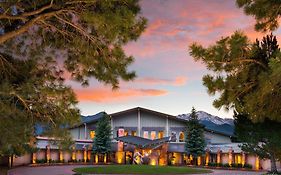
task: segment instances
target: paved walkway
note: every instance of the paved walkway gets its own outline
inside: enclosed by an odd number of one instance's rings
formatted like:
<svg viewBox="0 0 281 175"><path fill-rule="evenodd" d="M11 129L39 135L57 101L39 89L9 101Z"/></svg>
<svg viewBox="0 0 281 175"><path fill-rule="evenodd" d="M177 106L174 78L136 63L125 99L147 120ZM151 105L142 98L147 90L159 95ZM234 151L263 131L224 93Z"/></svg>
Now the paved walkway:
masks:
<svg viewBox="0 0 281 175"><path fill-rule="evenodd" d="M72 169L77 168L75 167L89 166L93 166L91 165L70 165L66 166L55 166L35 167L20 167L13 169L8 172L8 175L73 175ZM264 172L244 171L224 170L211 170L214 172L207 175L259 175L264 174Z"/></svg>

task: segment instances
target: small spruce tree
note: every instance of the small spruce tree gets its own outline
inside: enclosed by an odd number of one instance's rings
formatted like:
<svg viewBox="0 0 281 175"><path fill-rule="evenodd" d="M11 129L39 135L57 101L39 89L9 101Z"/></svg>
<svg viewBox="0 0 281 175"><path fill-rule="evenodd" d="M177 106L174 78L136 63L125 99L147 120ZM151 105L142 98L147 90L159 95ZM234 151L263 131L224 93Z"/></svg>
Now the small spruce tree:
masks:
<svg viewBox="0 0 281 175"><path fill-rule="evenodd" d="M95 133L96 133L93 142L93 154L101 154L105 156L110 153L111 149L111 130L110 119L108 115L107 114L103 114L105 115L98 121L97 126Z"/></svg>
<svg viewBox="0 0 281 175"><path fill-rule="evenodd" d="M193 107L190 115L190 119L188 120L186 125L185 142L185 152L191 154L194 159L196 164L199 156L203 155L205 152L205 148L206 144L204 136L204 126L199 123L198 116L197 116L195 108Z"/></svg>

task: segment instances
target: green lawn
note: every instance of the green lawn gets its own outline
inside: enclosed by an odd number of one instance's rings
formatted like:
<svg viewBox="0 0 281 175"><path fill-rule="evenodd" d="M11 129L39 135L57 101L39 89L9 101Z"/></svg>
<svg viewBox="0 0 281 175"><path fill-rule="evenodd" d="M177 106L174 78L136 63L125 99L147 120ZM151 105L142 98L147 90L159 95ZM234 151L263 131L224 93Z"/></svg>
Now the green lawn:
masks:
<svg viewBox="0 0 281 175"><path fill-rule="evenodd" d="M208 170L192 168L188 167L165 166L159 166L139 165L107 165L109 166L104 166L96 167L98 166L90 167L86 167L76 168L72 171L74 171L77 173L86 173L92 174L90 173L101 174L192 174L209 173L213 171Z"/></svg>

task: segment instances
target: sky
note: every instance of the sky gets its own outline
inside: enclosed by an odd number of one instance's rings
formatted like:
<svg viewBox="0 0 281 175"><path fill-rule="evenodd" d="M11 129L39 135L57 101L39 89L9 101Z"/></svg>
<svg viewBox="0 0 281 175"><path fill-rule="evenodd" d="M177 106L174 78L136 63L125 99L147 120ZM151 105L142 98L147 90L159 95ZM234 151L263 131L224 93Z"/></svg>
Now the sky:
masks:
<svg viewBox="0 0 281 175"><path fill-rule="evenodd" d="M196 42L205 46L209 46L222 37L231 35L234 31L239 30L243 31L252 39L258 38L262 35L254 31L254 18L249 16L244 15L243 10L238 8L235 4L235 0L142 0L140 3L142 10L141 15L148 19L148 25L145 31L137 41L128 43L124 48L127 54L132 56L136 59L129 69L136 71L137 77L133 82L120 82L120 89L113 91L110 86L106 86L92 78L89 87L82 87L78 84L72 83L79 101L79 105L82 115L92 115L105 110L108 114L136 107L142 107L173 115L189 113L193 106L199 111L204 111L223 118L232 118L232 111L227 112L223 109L219 110L213 107L212 102L218 96L212 96L208 95L207 90L202 84L202 77L209 72L201 62L195 62L189 54L188 47L191 43Z"/></svg>

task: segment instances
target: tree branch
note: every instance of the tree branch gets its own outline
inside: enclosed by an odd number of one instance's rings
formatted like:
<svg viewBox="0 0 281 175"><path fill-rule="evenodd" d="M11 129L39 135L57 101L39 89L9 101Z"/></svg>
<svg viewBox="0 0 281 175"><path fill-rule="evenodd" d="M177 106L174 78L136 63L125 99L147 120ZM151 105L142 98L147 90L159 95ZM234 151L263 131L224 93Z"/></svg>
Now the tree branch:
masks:
<svg viewBox="0 0 281 175"><path fill-rule="evenodd" d="M233 64L233 62L243 63L244 62L250 62L258 64L264 68L267 68L266 65L265 65L262 63L256 60L252 59L239 59L241 60L236 60L232 62L230 61L224 61L226 62L222 61L212 61L212 63L228 64Z"/></svg>
<svg viewBox="0 0 281 175"><path fill-rule="evenodd" d="M5 35L0 35L0 44L4 43L4 42L17 36L24 33L31 27L36 23L41 20L47 19L55 15L65 11L66 10L57 10L59 11L54 11L40 15L30 20L26 23L17 29L6 33L3 34Z"/></svg>

